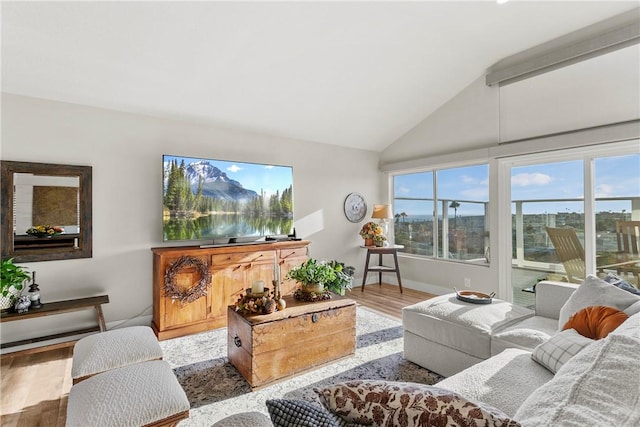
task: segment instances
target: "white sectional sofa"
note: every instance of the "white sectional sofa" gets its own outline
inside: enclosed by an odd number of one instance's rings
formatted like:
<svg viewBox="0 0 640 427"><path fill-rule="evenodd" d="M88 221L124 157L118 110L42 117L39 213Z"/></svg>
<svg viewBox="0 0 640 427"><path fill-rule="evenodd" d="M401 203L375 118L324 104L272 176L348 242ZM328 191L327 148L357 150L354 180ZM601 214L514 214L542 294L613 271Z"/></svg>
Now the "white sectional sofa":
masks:
<svg viewBox="0 0 640 427"><path fill-rule="evenodd" d="M558 282L540 282L536 287L536 312L498 300L484 306L458 302L453 293L404 308L405 358L448 377L433 386L418 384L360 380L337 384L317 391L325 398L323 409L306 402L282 400L267 402L273 423L264 414L239 414L217 423L215 427L317 425L327 426L396 425L417 426L440 425L465 426L532 427L597 426L640 427L640 296L590 275L580 286ZM582 336L573 329L560 330L570 316L589 306L614 307L619 320L605 338L595 340ZM241 422L248 415L254 416L248 424Z"/></svg>
<svg viewBox="0 0 640 427"><path fill-rule="evenodd" d="M498 300L500 309L492 308L494 322L486 321L479 331L481 340L476 337L474 355L463 354L469 347L446 348L452 341L435 344L438 352L435 358L421 356L412 360L428 369L442 369L448 359L454 370L482 354L487 354L487 339L491 354L486 358L470 365L440 382L436 386L458 393L470 400L485 403L495 407L525 426L640 426L640 297L590 275L577 293L578 286L560 282L539 282L536 288L536 312L527 313L516 307L511 311ZM574 330L559 332L560 328L572 314L589 305L606 305L622 310L630 316L621 326L602 340L590 340L583 337L580 346L569 350L577 354L561 353L574 345L566 337ZM422 353L429 354L433 341L415 334L417 319L422 318L432 327L437 327L444 319L434 320L443 309L437 305L452 304L453 294L425 302L427 306L406 308L404 316L405 332L405 356L420 353L414 346L423 344ZM552 357L564 358L554 372L533 358L543 359L543 351L555 353ZM449 318L444 324L447 331L465 330L469 325L459 322L452 326ZM465 318L470 317L464 308L452 311ZM432 330L430 338L436 335Z"/></svg>

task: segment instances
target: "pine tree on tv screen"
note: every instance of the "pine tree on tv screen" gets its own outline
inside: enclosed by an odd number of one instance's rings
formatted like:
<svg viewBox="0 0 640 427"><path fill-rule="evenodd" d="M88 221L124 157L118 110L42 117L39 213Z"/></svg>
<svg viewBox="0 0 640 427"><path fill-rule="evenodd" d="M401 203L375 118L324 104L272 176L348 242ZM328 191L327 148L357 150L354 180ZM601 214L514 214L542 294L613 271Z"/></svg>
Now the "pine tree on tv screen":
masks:
<svg viewBox="0 0 640 427"><path fill-rule="evenodd" d="M163 155L163 241L228 239L242 237L255 237L292 234L293 226L293 172L291 167Z"/></svg>

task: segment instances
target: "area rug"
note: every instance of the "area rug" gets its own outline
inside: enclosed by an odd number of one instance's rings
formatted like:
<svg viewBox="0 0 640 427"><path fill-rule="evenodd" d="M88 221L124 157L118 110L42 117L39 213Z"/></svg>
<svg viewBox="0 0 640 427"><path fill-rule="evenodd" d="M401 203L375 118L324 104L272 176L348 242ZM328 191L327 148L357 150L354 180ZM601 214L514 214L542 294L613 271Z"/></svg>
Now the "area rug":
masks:
<svg viewBox="0 0 640 427"><path fill-rule="evenodd" d="M274 398L303 399L318 402L317 397L313 389L338 382L356 379L366 379L415 382L426 384L433 384L440 381L442 377L403 359L403 339L401 322L358 305L356 313L356 326L357 342L355 355L320 368L252 391L250 386L227 359L227 328L169 340L161 341L165 360L171 365L191 404L190 418L181 422L178 426L210 426L217 421L231 414L250 411L268 414L265 401Z"/></svg>

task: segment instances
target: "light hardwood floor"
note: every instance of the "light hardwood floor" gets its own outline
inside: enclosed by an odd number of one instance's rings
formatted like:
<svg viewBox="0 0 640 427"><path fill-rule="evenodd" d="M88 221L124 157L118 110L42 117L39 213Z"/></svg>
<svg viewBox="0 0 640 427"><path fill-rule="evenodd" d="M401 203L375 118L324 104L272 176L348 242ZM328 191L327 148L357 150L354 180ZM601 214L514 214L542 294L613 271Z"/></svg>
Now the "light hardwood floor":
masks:
<svg viewBox="0 0 640 427"><path fill-rule="evenodd" d="M67 397L72 384L71 377L72 344L36 353L13 356L6 355L1 357L1 397L1 414L0 425L4 427L65 426ZM356 300L357 304L377 311L385 315L400 319L403 307L428 299L433 295L405 288L401 295L397 286L386 284L372 284L366 286L364 293L359 285L347 293L347 297Z"/></svg>

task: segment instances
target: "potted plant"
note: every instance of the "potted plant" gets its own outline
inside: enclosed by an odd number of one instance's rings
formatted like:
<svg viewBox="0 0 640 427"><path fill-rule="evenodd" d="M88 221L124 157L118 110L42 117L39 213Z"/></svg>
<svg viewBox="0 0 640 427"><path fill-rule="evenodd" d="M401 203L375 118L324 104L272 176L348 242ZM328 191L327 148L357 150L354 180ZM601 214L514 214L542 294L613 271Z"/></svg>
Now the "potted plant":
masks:
<svg viewBox="0 0 640 427"><path fill-rule="evenodd" d="M374 245L377 247L381 247L384 246L384 242L388 239L382 234L375 234L373 238Z"/></svg>
<svg viewBox="0 0 640 427"><path fill-rule="evenodd" d="M4 310L9 308L12 306L14 298L21 293L23 286L23 281L31 279L25 267L18 266L13 263L13 258L2 260L0 274L1 272L0 283L0 309Z"/></svg>
<svg viewBox="0 0 640 427"><path fill-rule="evenodd" d="M26 232L27 234L38 237L50 237L58 235L63 233L64 229L58 226L44 225L37 225L29 228Z"/></svg>
<svg viewBox="0 0 640 427"><path fill-rule="evenodd" d="M353 276L355 272L355 267L351 266L346 266L344 263L334 260L329 261L329 265L333 268L336 273L336 279L324 285L331 291L344 296L346 290L351 290L353 283Z"/></svg>
<svg viewBox="0 0 640 427"><path fill-rule="evenodd" d="M378 224L370 221L364 224L359 233L361 237L365 240L365 246L372 246L374 243L374 238L377 236L384 236L384 231L382 227Z"/></svg>
<svg viewBox="0 0 640 427"><path fill-rule="evenodd" d="M344 263L333 260L328 262L324 260L320 261L310 258L302 264L292 268L287 274L286 279L294 280L301 284L304 292L311 293L318 295L324 293L325 289L338 293L343 293L343 289L351 289L352 279L348 272L353 272L353 267L345 267Z"/></svg>

